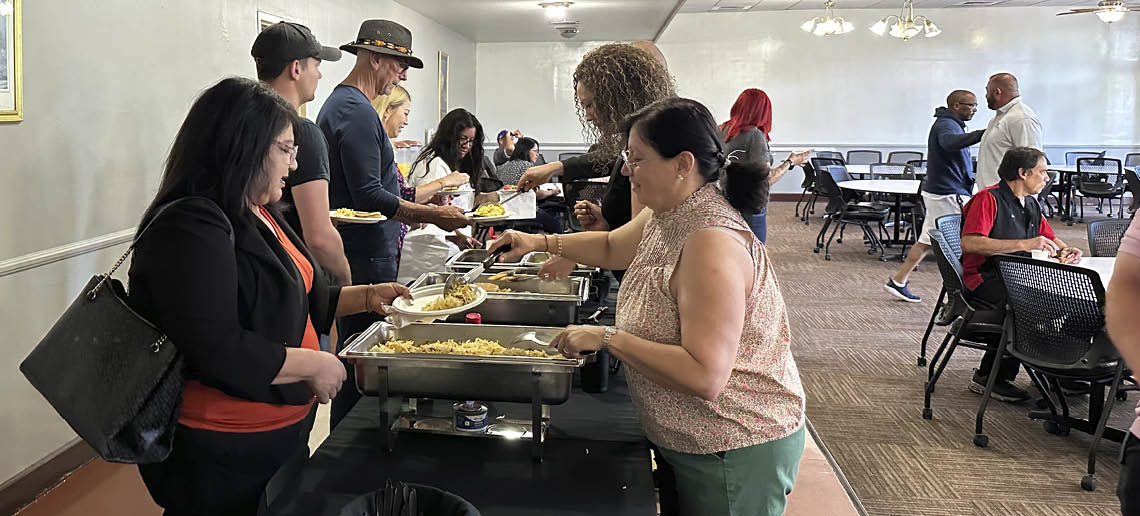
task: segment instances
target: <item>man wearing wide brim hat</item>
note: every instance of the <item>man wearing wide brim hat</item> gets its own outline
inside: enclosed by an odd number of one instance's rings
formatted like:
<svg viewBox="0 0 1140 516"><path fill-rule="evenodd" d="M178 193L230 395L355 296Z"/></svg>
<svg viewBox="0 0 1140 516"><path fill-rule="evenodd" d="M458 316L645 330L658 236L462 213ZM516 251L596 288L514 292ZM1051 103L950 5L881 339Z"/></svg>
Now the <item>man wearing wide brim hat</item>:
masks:
<svg viewBox="0 0 1140 516"><path fill-rule="evenodd" d="M322 107L317 122L328 143L330 172L329 195L330 207L382 213L388 220L374 224L350 224L338 226L354 285L364 285L396 281L406 222L434 224L445 231L451 231L471 224L461 208L453 206L429 206L415 203L416 189L405 187L404 180L396 166L394 152L371 101L380 95L388 95L399 81L405 80L408 67L423 68L423 62L412 54L412 36L405 27L389 20L367 20L362 23L357 39L339 48L356 56L355 65L345 80L336 86ZM332 403L330 422L334 428L359 399L352 367L347 367L348 379ZM342 318L338 326L342 342L338 343L337 351L343 348L343 338L363 331L381 318L378 314L363 313Z"/></svg>
<svg viewBox="0 0 1140 516"><path fill-rule="evenodd" d="M356 41L340 46L340 50L356 55L360 49L404 58L410 67L420 69L424 67L422 60L412 54L411 45L412 36L409 30L398 23L386 20L367 20L362 23Z"/></svg>

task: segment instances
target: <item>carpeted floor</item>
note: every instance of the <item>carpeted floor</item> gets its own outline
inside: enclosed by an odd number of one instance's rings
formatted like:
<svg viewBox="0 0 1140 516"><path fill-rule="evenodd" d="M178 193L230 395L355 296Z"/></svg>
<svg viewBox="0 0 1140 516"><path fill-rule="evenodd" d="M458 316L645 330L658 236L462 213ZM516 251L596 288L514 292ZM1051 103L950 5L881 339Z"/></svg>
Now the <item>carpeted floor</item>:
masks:
<svg viewBox="0 0 1140 516"><path fill-rule="evenodd" d="M808 227L794 217L794 202L775 202L768 211L768 248L776 267L791 319L795 355L807 391L808 415L870 515L1119 515L1115 491L1119 468L1115 461L1120 445L1103 439L1098 451L1098 491L1082 492L1079 483L1085 471L1090 436L1075 431L1065 438L1045 433L1041 423L1026 419L1029 404L990 403L985 420L990 443L986 450L972 445L974 416L980 398L966 389L982 352L959 348L940 381L933 399L934 420L921 419L926 368L915 367L919 343L942 283L931 256L911 278L912 290L923 297L922 303L903 303L889 296L881 287L900 264L867 255L856 230L845 244L833 244L831 262L811 250L822 221L815 217ZM1116 405L1109 425L1124 429L1131 423L1137 396L1133 392L1130 401ZM1061 239L1087 250L1084 225L1062 226L1056 228ZM1070 398L1074 415L1085 415L1085 405ZM932 336L931 356L943 334L938 328ZM1034 392L1023 371L1017 384Z"/></svg>

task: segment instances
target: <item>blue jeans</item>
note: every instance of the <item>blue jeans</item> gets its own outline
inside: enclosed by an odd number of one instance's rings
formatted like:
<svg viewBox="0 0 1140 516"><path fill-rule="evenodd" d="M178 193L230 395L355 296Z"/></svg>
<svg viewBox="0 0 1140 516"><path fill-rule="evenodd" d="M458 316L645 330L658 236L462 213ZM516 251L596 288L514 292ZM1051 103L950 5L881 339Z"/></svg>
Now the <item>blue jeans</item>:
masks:
<svg viewBox="0 0 1140 516"><path fill-rule="evenodd" d="M766 243L766 209L757 214L745 217L746 220L750 228L762 243Z"/></svg>

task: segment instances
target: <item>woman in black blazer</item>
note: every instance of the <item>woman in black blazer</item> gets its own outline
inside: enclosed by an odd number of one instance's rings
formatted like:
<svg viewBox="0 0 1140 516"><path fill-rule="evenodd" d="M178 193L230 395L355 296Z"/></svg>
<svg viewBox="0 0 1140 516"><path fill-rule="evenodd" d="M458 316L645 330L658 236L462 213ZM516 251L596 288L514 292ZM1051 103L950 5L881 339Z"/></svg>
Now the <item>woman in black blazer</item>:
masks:
<svg viewBox="0 0 1140 516"><path fill-rule="evenodd" d="M171 515L255 515L267 481L307 440L308 427L303 423L315 401L325 403L335 396L347 374L335 355L318 350L316 334L327 333L335 317L360 312L379 312L408 289L394 284L336 287L328 284L302 242L270 205L280 199L285 177L296 167L293 128L298 121L296 111L280 96L255 81L229 77L206 91L194 103L171 148L159 192L143 217L129 275L131 306L163 331L178 348L184 360L187 380L172 454L163 463L139 466L152 498Z"/></svg>

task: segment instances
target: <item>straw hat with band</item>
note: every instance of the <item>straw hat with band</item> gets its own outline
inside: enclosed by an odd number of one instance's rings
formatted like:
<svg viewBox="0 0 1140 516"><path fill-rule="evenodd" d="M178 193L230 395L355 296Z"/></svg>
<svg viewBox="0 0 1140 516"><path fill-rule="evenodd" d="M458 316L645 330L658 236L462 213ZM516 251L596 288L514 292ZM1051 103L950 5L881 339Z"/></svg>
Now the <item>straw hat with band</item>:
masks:
<svg viewBox="0 0 1140 516"><path fill-rule="evenodd" d="M356 41L340 46L340 50L356 55L358 49L363 49L378 53L404 58L408 63L410 67L420 69L424 67L422 60L412 55L411 45L412 39L410 31L403 26L395 22L387 20L367 20L362 23Z"/></svg>

